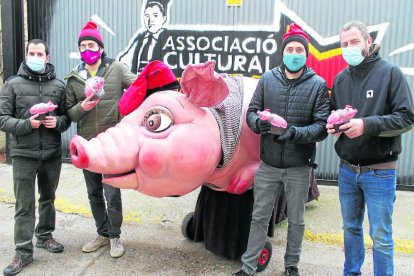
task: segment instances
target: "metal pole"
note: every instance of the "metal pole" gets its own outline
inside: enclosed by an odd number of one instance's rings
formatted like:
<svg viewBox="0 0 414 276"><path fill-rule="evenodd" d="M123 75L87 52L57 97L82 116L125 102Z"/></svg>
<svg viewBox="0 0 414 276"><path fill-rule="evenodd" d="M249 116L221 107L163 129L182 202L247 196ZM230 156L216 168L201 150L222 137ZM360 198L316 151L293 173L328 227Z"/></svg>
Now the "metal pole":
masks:
<svg viewBox="0 0 414 276"><path fill-rule="evenodd" d="M10 77L16 74L19 67L24 58L24 48L25 44L24 33L24 0L2 0L1 5L2 42L3 50L4 81ZM10 164L11 162L9 144L9 135L6 135L6 162Z"/></svg>

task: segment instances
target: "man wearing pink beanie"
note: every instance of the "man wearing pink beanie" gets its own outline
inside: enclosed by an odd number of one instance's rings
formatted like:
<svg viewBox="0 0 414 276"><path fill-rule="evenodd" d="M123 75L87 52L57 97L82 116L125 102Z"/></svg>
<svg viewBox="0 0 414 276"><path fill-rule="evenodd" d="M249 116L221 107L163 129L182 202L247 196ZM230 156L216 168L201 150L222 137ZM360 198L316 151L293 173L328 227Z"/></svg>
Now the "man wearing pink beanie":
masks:
<svg viewBox="0 0 414 276"><path fill-rule="evenodd" d="M72 121L77 123L77 134L88 140L118 123L121 117L117 107L124 90L132 84L136 77L125 65L106 56L102 37L95 22L87 22L81 31L78 38L78 45L81 57L83 62L78 65L67 75L66 94L66 106L69 117ZM81 250L86 253L96 251L101 247L110 244L110 256L115 257L121 257L125 251L120 239L122 218L121 190L102 183L102 175L87 170L83 170L88 196L98 235L93 241L84 245ZM85 81L96 76L104 79L104 92L100 98L94 98L95 94L85 95Z"/></svg>

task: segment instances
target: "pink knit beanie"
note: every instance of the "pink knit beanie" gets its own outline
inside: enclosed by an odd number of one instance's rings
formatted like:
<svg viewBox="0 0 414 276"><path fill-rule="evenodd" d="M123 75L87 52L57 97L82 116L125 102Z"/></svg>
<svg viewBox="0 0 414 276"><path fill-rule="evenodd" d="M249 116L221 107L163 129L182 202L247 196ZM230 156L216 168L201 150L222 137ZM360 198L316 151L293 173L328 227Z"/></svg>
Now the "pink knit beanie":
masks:
<svg viewBox="0 0 414 276"><path fill-rule="evenodd" d="M81 31L78 38L78 45L80 45L81 41L86 40L92 40L96 42L102 47L104 47L103 40L101 35L97 28L97 26L95 22L90 21L86 23L84 27Z"/></svg>

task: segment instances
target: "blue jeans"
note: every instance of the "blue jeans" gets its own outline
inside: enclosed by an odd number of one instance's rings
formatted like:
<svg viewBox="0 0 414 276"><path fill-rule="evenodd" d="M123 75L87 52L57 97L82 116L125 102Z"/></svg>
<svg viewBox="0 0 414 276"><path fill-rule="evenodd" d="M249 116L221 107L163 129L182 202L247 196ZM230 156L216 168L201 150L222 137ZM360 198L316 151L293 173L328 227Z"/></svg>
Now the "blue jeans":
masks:
<svg viewBox="0 0 414 276"><path fill-rule="evenodd" d="M359 174L353 172L350 168L341 163L339 170L339 194L343 223L345 251L344 275L361 275L360 269L364 261L365 254L363 231L362 225L364 219L365 203L368 211L368 217L370 229L369 233L373 243L374 275L393 275L394 268L393 261L394 244L392 236L392 217L395 198L396 184L396 171L392 169L375 170Z"/></svg>

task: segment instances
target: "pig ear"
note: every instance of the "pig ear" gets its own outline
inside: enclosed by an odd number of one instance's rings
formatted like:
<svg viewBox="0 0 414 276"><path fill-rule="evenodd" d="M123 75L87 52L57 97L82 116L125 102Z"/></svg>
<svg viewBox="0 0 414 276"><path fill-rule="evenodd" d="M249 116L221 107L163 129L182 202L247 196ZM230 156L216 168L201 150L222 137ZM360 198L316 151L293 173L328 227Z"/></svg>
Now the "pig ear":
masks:
<svg viewBox="0 0 414 276"><path fill-rule="evenodd" d="M181 85L183 92L187 97L190 102L199 107L208 107L215 106L226 98L229 93L229 89L225 81L222 76L214 71L215 61L212 60L205 63L193 65L188 65L182 74Z"/></svg>

